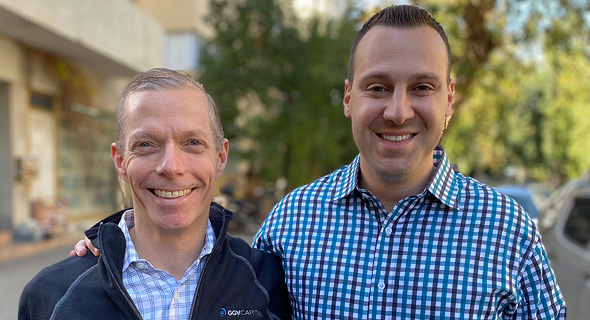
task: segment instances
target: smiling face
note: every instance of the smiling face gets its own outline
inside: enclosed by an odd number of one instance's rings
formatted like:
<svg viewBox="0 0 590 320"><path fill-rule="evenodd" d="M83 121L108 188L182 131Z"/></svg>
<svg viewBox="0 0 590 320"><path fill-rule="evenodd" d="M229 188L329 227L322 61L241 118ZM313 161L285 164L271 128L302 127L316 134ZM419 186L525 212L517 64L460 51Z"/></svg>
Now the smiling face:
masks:
<svg viewBox="0 0 590 320"><path fill-rule="evenodd" d="M227 160L228 143L225 138L220 149L216 147L210 119L208 102L204 93L196 88L184 88L142 91L130 94L126 101L125 110L126 127L124 137L125 152L120 155L114 142L111 147L113 161L119 174L131 187L135 213L135 226L141 229L147 229L158 232L180 232L206 226L209 212L209 207L214 195L214 182L222 173Z"/></svg>
<svg viewBox="0 0 590 320"><path fill-rule="evenodd" d="M425 184L430 176L433 166L433 150L441 138L445 117L451 116L454 84L447 82L447 73L448 61L446 47L440 35L433 29L426 26L407 28L376 26L369 31L360 42L356 52L353 83L345 82L344 112L351 120L354 140L361 153L361 187L371 190L372 185L381 185L381 189L409 181Z"/></svg>

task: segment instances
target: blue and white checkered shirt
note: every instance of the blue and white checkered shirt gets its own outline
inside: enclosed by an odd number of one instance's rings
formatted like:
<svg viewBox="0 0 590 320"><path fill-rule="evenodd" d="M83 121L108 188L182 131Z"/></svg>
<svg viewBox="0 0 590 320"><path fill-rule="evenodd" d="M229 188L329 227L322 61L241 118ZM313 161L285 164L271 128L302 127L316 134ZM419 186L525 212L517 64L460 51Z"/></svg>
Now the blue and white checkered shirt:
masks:
<svg viewBox="0 0 590 320"><path fill-rule="evenodd" d="M454 172L442 148L438 147L434 153L435 174L423 193L402 199L389 213L374 195L358 186L359 156L350 164L308 185L296 189L275 206L254 240L254 246L282 257L293 308L293 318L304 319L546 319L565 318L565 304L548 261L538 230L526 213L512 200L473 179Z"/></svg>
<svg viewBox="0 0 590 320"><path fill-rule="evenodd" d="M119 224L126 238L126 249L123 267L123 283L130 296L135 304L143 319L176 320L189 319L193 300L202 269L208 256L211 252L215 243L215 235L210 222L208 224L204 246L199 256L189 267L181 279L177 281L170 273L153 267L149 261L139 258L136 250L129 234L129 229L134 228L133 209L124 212Z"/></svg>

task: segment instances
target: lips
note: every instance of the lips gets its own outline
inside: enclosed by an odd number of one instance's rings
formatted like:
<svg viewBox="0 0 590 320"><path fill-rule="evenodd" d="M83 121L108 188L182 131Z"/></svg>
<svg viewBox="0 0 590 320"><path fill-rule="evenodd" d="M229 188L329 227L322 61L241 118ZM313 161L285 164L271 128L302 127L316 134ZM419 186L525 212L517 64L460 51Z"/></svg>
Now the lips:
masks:
<svg viewBox="0 0 590 320"><path fill-rule="evenodd" d="M184 189L180 190L170 191L155 189L150 189L151 192L157 196L163 198L172 199L184 196L191 192L193 190L191 189Z"/></svg>

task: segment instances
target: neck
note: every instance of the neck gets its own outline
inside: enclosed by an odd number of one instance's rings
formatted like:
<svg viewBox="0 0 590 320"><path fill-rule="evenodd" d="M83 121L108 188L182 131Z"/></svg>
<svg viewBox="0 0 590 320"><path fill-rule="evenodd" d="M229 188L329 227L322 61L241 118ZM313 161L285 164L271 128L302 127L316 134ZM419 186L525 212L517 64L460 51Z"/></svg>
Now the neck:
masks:
<svg viewBox="0 0 590 320"><path fill-rule="evenodd" d="M370 170L362 170L362 161L361 164L361 170L359 178L359 186L364 189L370 191L383 205L388 212L391 212L398 202L407 197L421 193L426 187L435 169L431 162L429 166L418 171L421 175L404 175L392 177L387 177L376 173Z"/></svg>
<svg viewBox="0 0 590 320"><path fill-rule="evenodd" d="M207 224L205 223L187 232L173 233L159 232L151 229L136 225L129 231L132 240L140 258L147 260L156 268L169 272L178 280L182 277L188 268L198 257L204 246Z"/></svg>

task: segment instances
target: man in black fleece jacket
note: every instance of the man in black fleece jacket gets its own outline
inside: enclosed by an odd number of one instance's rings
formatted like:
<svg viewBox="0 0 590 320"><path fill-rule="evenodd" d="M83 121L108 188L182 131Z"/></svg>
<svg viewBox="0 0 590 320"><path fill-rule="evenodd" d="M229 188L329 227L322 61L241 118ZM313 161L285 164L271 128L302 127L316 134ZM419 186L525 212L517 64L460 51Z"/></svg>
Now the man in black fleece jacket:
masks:
<svg viewBox="0 0 590 320"><path fill-rule="evenodd" d="M117 140L111 147L111 155L118 174L130 186L134 208L121 211L102 221L85 233L102 252L100 256L72 257L44 269L25 287L20 300L19 319L214 319L218 318L243 319L284 319L290 317L290 306L281 263L274 256L252 248L242 240L230 237L225 233L232 213L213 202L214 182L222 173L227 162L228 142L224 137L217 108L202 86L187 75L165 69L152 69L137 76L124 91L118 107Z"/></svg>

